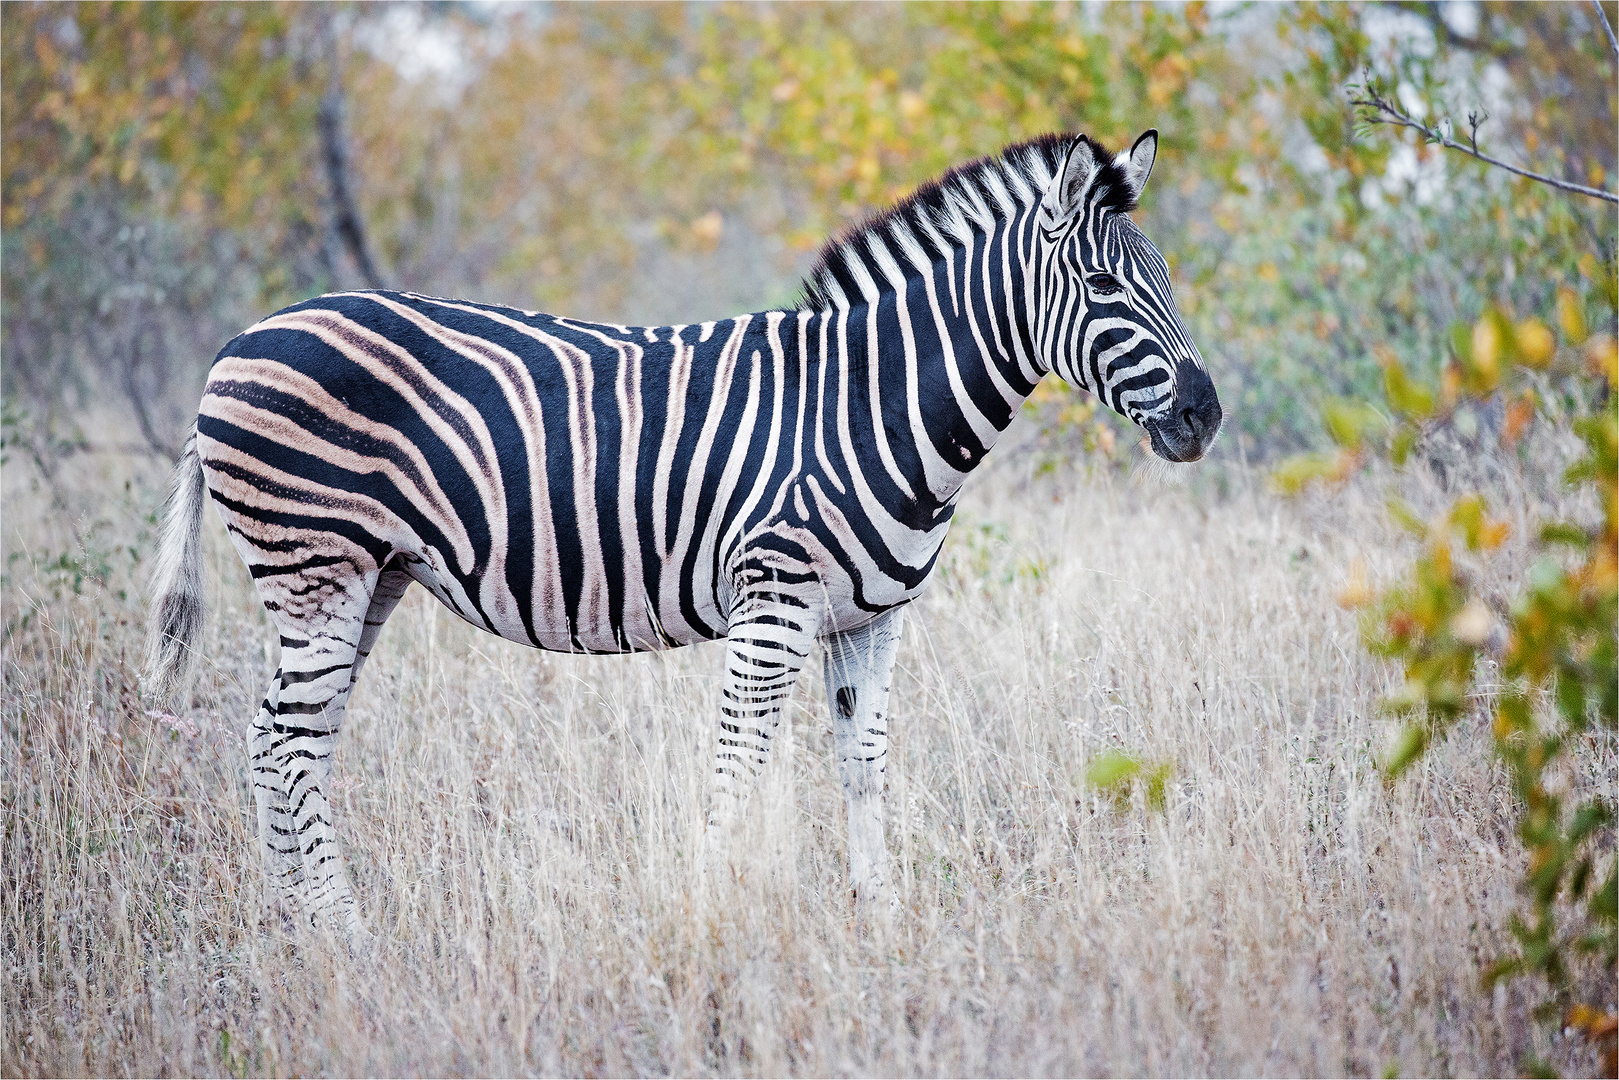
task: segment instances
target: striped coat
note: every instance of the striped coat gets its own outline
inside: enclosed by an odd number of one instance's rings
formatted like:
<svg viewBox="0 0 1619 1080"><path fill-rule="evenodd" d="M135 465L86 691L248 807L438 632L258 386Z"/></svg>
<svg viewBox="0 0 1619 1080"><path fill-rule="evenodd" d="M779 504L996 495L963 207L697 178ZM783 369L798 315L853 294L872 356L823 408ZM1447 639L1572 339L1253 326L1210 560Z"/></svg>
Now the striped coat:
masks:
<svg viewBox="0 0 1619 1080"><path fill-rule="evenodd" d="M551 650L624 653L724 637L745 571L813 574L833 620L853 626L918 595L936 560L962 479L994 439L972 430L944 372L908 372L906 397L872 393L886 373L864 355L871 325L844 312L772 312L699 325L644 328L590 324L512 309L396 293L351 293L320 297L273 315L226 345L212 369L198 418L197 443L215 497L259 582L376 571L396 561L465 620L512 640ZM961 381L1003 429L1017 404L981 368ZM313 547L287 540L316 533L328 538Z"/></svg>

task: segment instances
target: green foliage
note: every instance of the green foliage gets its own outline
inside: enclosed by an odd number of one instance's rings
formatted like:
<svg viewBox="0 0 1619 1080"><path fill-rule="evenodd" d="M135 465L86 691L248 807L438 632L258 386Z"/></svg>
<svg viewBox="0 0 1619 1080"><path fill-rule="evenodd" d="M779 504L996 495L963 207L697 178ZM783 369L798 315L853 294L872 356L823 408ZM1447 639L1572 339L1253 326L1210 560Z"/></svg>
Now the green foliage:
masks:
<svg viewBox="0 0 1619 1080"><path fill-rule="evenodd" d="M1576 391L1584 409L1572 425L1586 452L1564 475L1565 483L1590 490L1601 507L1600 523L1546 523L1534 539L1541 552L1506 611L1493 611L1457 552L1485 558L1509 536L1506 523L1490 517L1485 497L1475 492L1456 497L1447 512L1428 524L1397 502L1390 506L1397 521L1425 540L1423 551L1398 583L1371 602L1363 619L1364 639L1373 653L1402 664L1406 680L1386 706L1407 722L1384 764L1391 781L1417 762L1436 738L1482 705L1492 711L1496 752L1505 765L1520 809L1518 833L1529 859L1523 885L1531 910L1512 922L1518 948L1487 969L1486 984L1524 973L1542 976L1554 992L1547 1014L1594 1033L1611 1032L1611 1006L1574 1001L1567 957L1595 953L1610 970L1616 961L1614 806L1601 793L1566 789L1569 761L1592 731L1614 732L1619 714L1619 583L1616 502L1619 498L1619 424L1611 404L1615 383L1616 345L1610 336L1581 341L1570 334L1560 350L1545 323L1495 309L1452 334L1454 357L1439 388L1419 384L1390 358L1386 383L1390 408L1401 418L1387 452L1399 455L1444 413L1494 398L1505 401L1502 442L1516 442L1533 418L1537 381L1545 371L1579 373L1588 384ZM1488 658L1497 663L1503 687L1490 707L1475 692L1478 665ZM1279 469L1278 484L1294 488L1324 472L1312 458ZM1559 299L1565 331L1582 331L1581 307L1566 295ZM1365 433L1352 409L1334 428L1334 438Z"/></svg>
<svg viewBox="0 0 1619 1080"><path fill-rule="evenodd" d="M978 593L987 598L1004 597L1008 591L1018 586L1042 590L1050 571L1043 559L1028 556L1015 544L1004 526L992 521L975 521L959 516L952 532L953 540L941 569L941 576L948 588Z"/></svg>
<svg viewBox="0 0 1619 1080"><path fill-rule="evenodd" d="M1167 806L1168 787L1176 769L1172 761L1154 760L1121 751L1109 751L1093 759L1086 768L1085 781L1087 785L1100 791L1112 799L1116 807L1123 808L1129 804L1133 790L1139 789L1145 806L1150 809L1160 811Z"/></svg>
<svg viewBox="0 0 1619 1080"><path fill-rule="evenodd" d="M1411 133L1378 129L1376 139L1345 104L1346 83L1369 77L1400 90L1402 100L1421 101L1428 116L1451 116L1459 132L1491 79L1511 77L1514 97L1535 104L1479 129L1506 156L1599 184L1612 170L1615 97L1591 12L1485 3L1476 36L1457 35L1440 5L1295 4L1241 13L1237 18L1266 19L1287 48L1266 48L1244 90L1221 100L1226 113L1251 133L1240 175L1248 180L1199 197L1206 207L1184 225L1188 242L1154 233L1173 253L1193 339L1215 360L1230 432L1260 458L1324 449L1321 405L1328 397L1377 401L1385 372L1379 345L1401 357L1410 373L1430 382L1450 358L1447 327L1459 320L1471 325L1490 306L1544 312L1558 289L1592 279L1578 264L1613 227L1607 211L1423 144ZM1558 81L1580 103L1578 116L1552 89ZM1199 121L1217 131L1221 120L1205 116ZM1265 103L1281 103L1281 124Z"/></svg>
<svg viewBox="0 0 1619 1080"><path fill-rule="evenodd" d="M1177 11L1145 6L1107 10L1100 21L1066 4L981 3L892 6L809 5L762 9L726 7L704 11L698 22L694 76L677 81L678 99L706 122L691 133L695 161L717 163L734 185L808 176L812 194L798 239L813 247L837 221L859 216L970 157L992 153L1008 142L1052 130L1085 130L1116 145L1138 136L1145 114L1164 132L1161 154L1174 164L1198 146L1192 99L1184 93L1193 72L1221 50L1198 3Z"/></svg>
<svg viewBox="0 0 1619 1080"><path fill-rule="evenodd" d="M1614 1070L1614 1003L1581 1001L1569 964L1572 955L1595 954L1611 973L1616 961L1614 805L1601 793L1571 782L1572 762L1595 732L1611 739L1619 712L1615 502L1619 495L1613 394L1619 375L1614 338L1588 334L1589 325L1614 326L1615 290L1613 219L1527 181L1483 174L1480 164L1453 156L1443 166L1482 177L1484 227L1448 233L1443 246L1468 262L1469 247L1538 271L1527 293L1501 287L1449 306L1466 314L1443 335L1388 335L1369 350L1382 370L1381 393L1391 421L1363 405L1326 402L1321 417L1339 455L1299 455L1275 470L1275 485L1294 492L1316 480L1342 480L1377 455L1402 468L1441 429L1476 445L1485 415L1504 449L1514 450L1535 422L1569 423L1586 448L1563 482L1594 495L1602 516L1596 523L1547 522L1530 539L1534 561L1517 595L1492 603L1479 587L1477 567L1507 540L1508 526L1492 517L1483 493L1465 492L1431 522L1391 500L1391 517L1424 542L1421 552L1397 583L1377 595L1357 572L1341 600L1364 608L1363 636L1370 651L1402 665L1406 681L1385 705L1406 723L1383 764L1392 783L1459 719L1481 712L1493 716L1493 738L1520 810L1518 836L1529 858L1522 886L1529 909L1512 923L1517 947L1486 970L1486 985L1521 974L1542 977L1552 992L1542 1014L1607 1045L1607 1071ZM1590 25L1590 12L1482 4L1480 34L1468 39L1442 23L1442 12L1410 6L1413 17L1429 19L1440 38L1482 62L1502 65L1536 103L1519 129L1526 150L1549 156L1582 181L1601 186L1611 170L1611 130L1597 134L1549 88L1556 83L1612 126L1614 58ZM1309 70L1318 90L1355 68L1386 97L1433 102L1441 113L1454 108L1434 53L1395 48L1379 60L1366 37L1343 25L1344 9L1316 8L1301 21L1329 44ZM1357 176L1399 140L1373 137L1362 115L1357 137L1332 144L1340 129L1330 116L1305 117L1313 136ZM1486 661L1499 673L1500 690L1481 694L1477 674ZM1607 161L1574 156L1581 146L1603 147ZM1542 312L1542 317L1515 318L1513 309Z"/></svg>
<svg viewBox="0 0 1619 1080"><path fill-rule="evenodd" d="M293 7L249 3L215 11L204 5L96 4L21 4L8 7L3 23L4 81L3 221L8 229L40 214L61 214L85 188L110 184L130 199L162 210L206 208L224 222L266 230L287 228L317 220L319 193L303 152L304 133L312 126L321 72L311 63L309 35L301 31Z"/></svg>
<svg viewBox="0 0 1619 1080"><path fill-rule="evenodd" d="M170 345L186 380L237 323L236 311L356 283L333 244L315 106L334 79L348 95L356 191L389 280L425 291L483 296L577 314L637 321L629 284L650 252L722 253L735 233L761 238L771 268L748 294L755 305L787 302L804 259L828 234L968 158L1050 129L1084 130L1118 146L1152 125L1163 134L1154 184L1141 215L1171 262L1188 325L1217 373L1233 441L1259 459L1322 448L1322 402L1373 399L1386 374L1369 343L1387 343L1419 378L1431 378L1450 357L1444 328L1496 304L1541 311L1559 284L1574 285L1593 222L1581 209L1466 163L1445 166L1442 195L1388 166L1405 149L1431 171L1433 149L1399 140L1357 138L1341 86L1367 71L1452 113L1488 64L1505 65L1535 115L1507 135L1574 169L1567 124L1594 131L1613 117L1577 14L1543 18L1486 5L1487 29L1523 40L1535 64L1440 33L1432 12L1353 4L1240 7L989 3L906 5L549 6L543 19L509 9L446 6L418 9L419 29L404 35L380 6L8 4L3 15L7 352L46 368L27 394L103 395L129 381L94 369L95 358L130 350L155 319L199 339ZM176 238L168 257L190 266L239 264L252 288L228 277L179 288L150 279L170 299L103 312L67 264L113 265L104 229L80 227L87 199L98 217ZM1080 432L1066 444L1114 458L1115 430L1073 411L1081 392L1051 387L1039 421ZM412 75L398 55L414 36L454 45L461 68L444 77ZM17 316L41 306L94 308L47 343ZM1546 64L1581 104L1574 110L1540 74ZM1586 180L1612 156L1599 139Z"/></svg>

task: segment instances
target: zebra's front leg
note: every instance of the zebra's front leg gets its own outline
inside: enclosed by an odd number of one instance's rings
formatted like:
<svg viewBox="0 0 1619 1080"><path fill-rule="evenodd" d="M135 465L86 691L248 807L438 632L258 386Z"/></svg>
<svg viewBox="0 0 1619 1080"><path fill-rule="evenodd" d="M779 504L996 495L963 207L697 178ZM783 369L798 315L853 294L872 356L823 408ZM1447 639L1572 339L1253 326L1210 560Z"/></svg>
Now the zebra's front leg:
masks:
<svg viewBox="0 0 1619 1080"><path fill-rule="evenodd" d="M832 712L840 778L845 792L848 810L850 886L862 906L875 903L879 911L897 906L897 897L889 887L888 856L884 833L887 745L887 710L893 669L902 626L903 608L892 608L862 627L824 638L826 693Z"/></svg>
<svg viewBox="0 0 1619 1080"><path fill-rule="evenodd" d="M818 630L821 615L815 606L792 597L773 594L750 602L731 618L727 631L726 667L721 712L715 738L715 782L711 794L705 841L708 870L725 861L731 841L740 826L746 803L759 774L768 764L781 709L791 694Z"/></svg>

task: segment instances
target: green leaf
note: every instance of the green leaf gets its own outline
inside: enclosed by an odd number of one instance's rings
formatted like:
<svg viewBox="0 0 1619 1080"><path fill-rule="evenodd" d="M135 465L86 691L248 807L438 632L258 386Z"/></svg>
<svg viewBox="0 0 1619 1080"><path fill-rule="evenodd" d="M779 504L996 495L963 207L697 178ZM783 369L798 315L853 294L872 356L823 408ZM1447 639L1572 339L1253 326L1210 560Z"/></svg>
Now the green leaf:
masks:
<svg viewBox="0 0 1619 1080"><path fill-rule="evenodd" d="M1341 399L1327 402L1324 408L1324 421L1330 435L1337 444L1347 449L1355 450L1360 448L1368 434L1385 426L1388 421L1370 405Z"/></svg>
<svg viewBox="0 0 1619 1080"><path fill-rule="evenodd" d="M1461 531L1469 548L1475 550L1479 549L1481 532L1485 517L1486 507L1483 497L1476 493L1471 493L1457 499L1453 504L1450 513L1451 525Z"/></svg>
<svg viewBox="0 0 1619 1080"><path fill-rule="evenodd" d="M1597 829L1612 823L1614 817L1612 808L1599 799L1593 799L1580 806L1573 816L1568 829L1568 837L1573 841L1581 840Z"/></svg>
<svg viewBox="0 0 1619 1080"><path fill-rule="evenodd" d="M1436 396L1433 390L1414 382L1398 361L1392 361L1386 366L1384 378L1385 392L1391 407L1402 415L1415 418L1424 418L1431 414L1435 406Z"/></svg>
<svg viewBox="0 0 1619 1080"><path fill-rule="evenodd" d="M1271 482L1282 494L1295 495L1311 482L1331 475L1335 467L1335 460L1326 454L1312 453L1295 456L1282 462L1271 474Z"/></svg>
<svg viewBox="0 0 1619 1080"><path fill-rule="evenodd" d="M1429 742L1429 733L1425 724L1412 724L1407 726L1396 743L1383 769L1389 779L1397 778L1423 753Z"/></svg>
<svg viewBox="0 0 1619 1080"><path fill-rule="evenodd" d="M1386 502L1386 507L1390 515L1399 526L1420 539L1428 534L1428 525L1406 502L1397 498L1391 498Z"/></svg>
<svg viewBox="0 0 1619 1080"><path fill-rule="evenodd" d="M1148 808L1161 811L1166 807L1168 784L1174 773L1174 765L1169 762L1161 762L1152 769L1147 777L1145 798Z"/></svg>
<svg viewBox="0 0 1619 1080"><path fill-rule="evenodd" d="M1472 328L1464 323L1457 323L1451 327L1451 345L1454 356L1465 366L1471 364L1472 354Z"/></svg>
<svg viewBox="0 0 1619 1080"><path fill-rule="evenodd" d="M1591 897L1588 907L1593 919L1611 926L1619 922L1619 867L1611 869L1607 878Z"/></svg>
<svg viewBox="0 0 1619 1080"><path fill-rule="evenodd" d="M1409 425L1402 425L1391 441L1389 451L1390 461L1399 468L1405 464L1417 441L1417 433L1415 428Z"/></svg>
<svg viewBox="0 0 1619 1080"><path fill-rule="evenodd" d="M1539 535L1541 542L1548 544L1564 544L1583 549L1592 539L1585 529L1571 523L1559 522L1543 525Z"/></svg>
<svg viewBox="0 0 1619 1080"><path fill-rule="evenodd" d="M1093 787L1105 790L1115 789L1126 783L1139 774L1142 768L1142 760L1132 755L1118 751L1110 751L1093 760L1086 769L1086 782Z"/></svg>

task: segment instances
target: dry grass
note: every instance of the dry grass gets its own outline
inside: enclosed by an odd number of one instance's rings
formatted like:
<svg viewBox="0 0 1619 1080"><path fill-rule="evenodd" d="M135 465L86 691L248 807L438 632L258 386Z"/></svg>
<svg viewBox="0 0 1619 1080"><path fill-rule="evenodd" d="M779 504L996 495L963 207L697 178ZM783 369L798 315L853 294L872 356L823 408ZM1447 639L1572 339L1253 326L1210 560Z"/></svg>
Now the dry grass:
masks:
<svg viewBox="0 0 1619 1080"><path fill-rule="evenodd" d="M1353 618L1332 602L1352 554L1388 571L1401 554L1375 513L1347 498L1318 506L1117 481L1019 480L1017 458L972 486L937 582L908 625L895 686L889 824L905 911L892 935L857 935L844 886L841 802L817 672L802 680L772 772L753 803L752 868L714 901L693 894L694 852L719 656L713 646L633 659L542 656L471 630L416 589L385 631L349 715L339 759L341 831L376 948L352 960L264 920L241 738L272 661L265 623L211 513L213 604L203 675L177 721L149 717L133 690L144 608L122 544L148 550L159 468L81 459L56 509L25 465L7 466L4 736L4 1073L1116 1074L1505 1074L1527 1053L1590 1069L1526 1018L1527 988L1481 994L1478 973L1506 942L1519 858L1483 732L1468 724L1404 782L1386 789L1373 765L1391 730L1374 705L1392 677L1360 650ZM1084 785L1085 764L1110 748L1174 762L1167 810L1116 806ZM44 564L74 546L69 521L110 569L105 587Z"/></svg>

